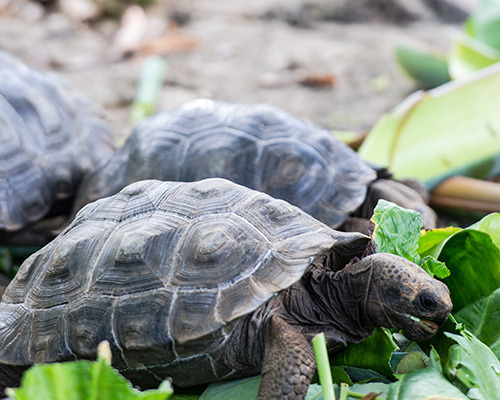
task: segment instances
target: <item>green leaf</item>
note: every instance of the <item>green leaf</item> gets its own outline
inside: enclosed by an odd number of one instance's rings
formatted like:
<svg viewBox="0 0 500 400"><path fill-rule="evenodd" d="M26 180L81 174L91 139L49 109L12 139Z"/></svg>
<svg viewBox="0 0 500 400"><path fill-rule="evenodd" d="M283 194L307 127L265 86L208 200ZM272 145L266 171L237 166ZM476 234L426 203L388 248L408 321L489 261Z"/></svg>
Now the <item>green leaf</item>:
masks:
<svg viewBox="0 0 500 400"><path fill-rule="evenodd" d="M425 232L419 239L418 250L421 257L432 255L440 261L444 262L451 273L444 281L450 289L455 312L468 305L490 294L500 286L500 214L494 212L466 229L450 228L437 229Z"/></svg>
<svg viewBox="0 0 500 400"><path fill-rule="evenodd" d="M461 228L451 227L445 227L447 228L442 228L424 231L418 242L418 252L421 257L426 257L424 256L430 255L437 258L442 247L447 239L455 233L461 230Z"/></svg>
<svg viewBox="0 0 500 400"><path fill-rule="evenodd" d="M396 372L399 374L403 374L407 373L424 368L427 366L426 360L421 352L413 351L406 354L401 360L398 364Z"/></svg>
<svg viewBox="0 0 500 400"><path fill-rule="evenodd" d="M387 394L391 386L388 384L377 382L370 382L372 383L358 384L354 384L350 389L351 393L355 393L363 395L366 395L370 393L380 393L381 395L376 399L387 399ZM355 400L353 399L359 400L360 396L353 397L352 395L348 397L348 400Z"/></svg>
<svg viewBox="0 0 500 400"><path fill-rule="evenodd" d="M432 88L448 82L450 78L448 71L448 65L444 56L429 49L421 49L414 46L411 47L402 45L398 45L396 49L396 57L399 64L402 68L411 78L420 83L423 88Z"/></svg>
<svg viewBox="0 0 500 400"><path fill-rule="evenodd" d="M446 335L458 343L450 348L450 356L446 365L447 372L452 378L456 378L470 390L466 393L470 399L492 400L498 400L498 395L500 392L500 363L498 359L488 347L468 331L461 335L446 333Z"/></svg>
<svg viewBox="0 0 500 400"><path fill-rule="evenodd" d="M437 260L433 256L428 255L420 261L420 265L428 274L432 276L436 276L441 279L445 278L451 274L445 263Z"/></svg>
<svg viewBox="0 0 500 400"><path fill-rule="evenodd" d="M500 51L500 3L496 0L483 0L480 5L468 19L466 26L467 33L471 36L499 51Z"/></svg>
<svg viewBox="0 0 500 400"><path fill-rule="evenodd" d="M454 42L448 59L449 71L453 79L459 79L467 76L473 73L496 63L500 61L500 53L483 43L467 36L463 35Z"/></svg>
<svg viewBox="0 0 500 400"><path fill-rule="evenodd" d="M491 349L497 358L500 358L500 287L491 294L474 302L456 313L455 317L458 322L465 324L466 328Z"/></svg>
<svg viewBox="0 0 500 400"><path fill-rule="evenodd" d="M199 400L231 400L235 399L248 400L256 400L261 380L261 376L254 376L252 377L246 378L214 383L210 384L199 398Z"/></svg>
<svg viewBox="0 0 500 400"><path fill-rule="evenodd" d="M353 383L349 375L345 370L345 366L336 366L332 365L331 368L332 375L332 379L335 384L346 383L350 385L354 384Z"/></svg>
<svg viewBox="0 0 500 400"><path fill-rule="evenodd" d="M420 214L416 211L406 209L385 200L379 200L374 210L372 221L375 225L373 237L379 252L396 254L406 258L413 262L420 260L417 253L418 241L420 234L420 230L422 227L422 219Z"/></svg>
<svg viewBox="0 0 500 400"><path fill-rule="evenodd" d="M321 385L315 384L313 384L309 386L309 387L305 400L323 400L323 394ZM335 390L335 386L334 384L334 388Z"/></svg>
<svg viewBox="0 0 500 400"><path fill-rule="evenodd" d="M495 164L495 160L500 157L500 114L498 110L500 102L500 64L496 64L471 75L468 79L450 82L427 92L417 92L380 120L369 134L359 150L359 155L365 160L388 168L398 178L414 177L423 180L429 188L447 176L458 173L479 178L487 177L497 172L500 163Z"/></svg>
<svg viewBox="0 0 500 400"><path fill-rule="evenodd" d="M91 389L89 385L90 377L91 362L87 361L79 361L62 364L47 364L37 365L29 369L24 375L22 379L20 388L11 390L12 392L7 394L15 400L64 400L68 399L77 400L87 400L91 399Z"/></svg>
<svg viewBox="0 0 500 400"><path fill-rule="evenodd" d="M449 399L460 399L469 400L459 389L450 383L442 373L431 367L427 367L407 374L399 381L392 384L386 398L388 400L423 400L439 396Z"/></svg>
<svg viewBox="0 0 500 400"><path fill-rule="evenodd" d="M500 213L491 213L486 216L479 221L469 227L471 229L475 229L486 233L490 235L490 237L495 245L500 249Z"/></svg>
<svg viewBox="0 0 500 400"><path fill-rule="evenodd" d="M447 240L442 247L438 257L439 260L445 262L451 272L450 276L442 281L448 285L455 312L481 298L490 294L500 286L500 251L492 242L489 235L483 232L471 229L465 229L456 233Z"/></svg>
<svg viewBox="0 0 500 400"><path fill-rule="evenodd" d="M348 346L345 350L333 356L332 361L332 365L337 366L346 366L373 370L387 377L393 377L393 372L390 363L392 352L398 348L389 330L382 328L376 328L373 335L367 338L361 343Z"/></svg>
<svg viewBox="0 0 500 400"><path fill-rule="evenodd" d="M345 371L349 376L352 382L363 383L371 382L375 382L390 383L394 379L393 377L389 378L373 370L364 368L350 367L347 366L343 367Z"/></svg>
<svg viewBox="0 0 500 400"><path fill-rule="evenodd" d="M432 349L429 366L403 375L400 380L390 384L375 383L363 384L356 384L351 387L351 391L365 394L371 392L379 393L382 392L381 399L388 400L424 400L436 397L441 396L447 399L460 400L469 400L460 390L449 382L444 375L440 366L439 357L436 352ZM356 397L349 397L350 400Z"/></svg>
<svg viewBox="0 0 500 400"><path fill-rule="evenodd" d="M63 363L43 364L36 365L28 370L23 376L20 388L10 389L8 394L15 400L65 400L69 399L78 400L166 400L174 393L169 382L162 383L158 389L141 392L133 388L130 382L123 377L103 360L97 362L81 361Z"/></svg>

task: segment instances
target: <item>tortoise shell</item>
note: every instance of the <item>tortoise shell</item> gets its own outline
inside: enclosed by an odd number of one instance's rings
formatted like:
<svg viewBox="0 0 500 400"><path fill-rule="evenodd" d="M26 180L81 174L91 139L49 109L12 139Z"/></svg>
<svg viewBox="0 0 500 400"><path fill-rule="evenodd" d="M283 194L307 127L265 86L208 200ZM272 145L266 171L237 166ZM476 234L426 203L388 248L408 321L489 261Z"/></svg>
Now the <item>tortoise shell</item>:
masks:
<svg viewBox="0 0 500 400"><path fill-rule="evenodd" d="M33 70L6 53L0 51L0 231L14 231L45 216L56 202L72 198L83 177L111 155L113 149L111 133L103 120L83 100L72 97L58 84L46 75Z"/></svg>
<svg viewBox="0 0 500 400"><path fill-rule="evenodd" d="M234 323L243 316L257 309L280 291L298 281L315 258L334 252L335 257L350 259L364 250L369 239L364 234L336 232L288 203L222 179L214 178L191 183L143 181L130 185L114 196L96 201L83 208L72 223L54 240L24 262L15 278L8 287L0 304L0 364L18 365L95 357L98 343L106 339L111 343L114 365L132 378L150 373L157 377L174 376L186 365L195 363L200 374L217 377L209 355L216 351L228 336Z"/></svg>
<svg viewBox="0 0 500 400"><path fill-rule="evenodd" d="M330 132L313 124L300 120L285 112L265 104L252 105L224 103L201 99L187 103L181 107L146 119L137 126L125 143L106 164L99 169L84 183L76 201L76 209L98 198L114 194L130 183L144 179L154 179L176 181L193 181L211 177L221 177L281 199L295 205L331 227L337 227L346 219L347 215L358 208L365 199L368 184L376 179L376 172L361 160L353 151Z"/></svg>

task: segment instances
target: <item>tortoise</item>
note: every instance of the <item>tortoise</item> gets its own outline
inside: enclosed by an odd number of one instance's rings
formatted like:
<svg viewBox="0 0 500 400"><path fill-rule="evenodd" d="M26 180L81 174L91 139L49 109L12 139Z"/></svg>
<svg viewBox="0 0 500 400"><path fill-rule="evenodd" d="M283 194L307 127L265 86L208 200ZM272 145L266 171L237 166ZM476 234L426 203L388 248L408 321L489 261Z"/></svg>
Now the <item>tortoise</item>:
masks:
<svg viewBox="0 0 500 400"><path fill-rule="evenodd" d="M0 385L17 384L22 370L33 364L95 357L98 343L104 340L110 341L114 366L135 384L144 388L156 386L163 378L171 377L174 384L186 386L263 373L258 399L303 398L316 367L310 340L316 333L325 332L329 348L333 351L366 338L378 326L403 329L412 340L429 338L447 318L452 306L447 287L404 258L388 254L371 254L371 238L361 233L335 231L289 203L220 178L211 178L189 183L148 180L131 184L115 195L87 205L57 238L25 261L0 302Z"/></svg>
<svg viewBox="0 0 500 400"><path fill-rule="evenodd" d="M90 173L100 161L103 161L112 154L113 149L111 132L99 113L84 100L69 94L58 81L46 74L33 70L7 53L0 52L0 242L44 244L53 236L50 232L51 224L35 224L44 218L61 214L69 215L71 210L71 201L84 176Z"/></svg>
<svg viewBox="0 0 500 400"><path fill-rule="evenodd" d="M218 102L199 98L178 108L147 118L137 125L122 147L84 182L75 202L75 212L84 205L99 198L114 194L129 184L142 179L156 179L168 181L194 181L211 177L225 178L237 183L266 193L297 206L332 228L341 228L350 214L349 223L356 222L355 218L369 219L379 198L383 198L407 208L415 209L422 214L425 228L435 227L436 215L425 203L421 191L391 179L385 170L374 168L360 159L355 152L325 129L294 117L288 113L266 104L242 104Z"/></svg>

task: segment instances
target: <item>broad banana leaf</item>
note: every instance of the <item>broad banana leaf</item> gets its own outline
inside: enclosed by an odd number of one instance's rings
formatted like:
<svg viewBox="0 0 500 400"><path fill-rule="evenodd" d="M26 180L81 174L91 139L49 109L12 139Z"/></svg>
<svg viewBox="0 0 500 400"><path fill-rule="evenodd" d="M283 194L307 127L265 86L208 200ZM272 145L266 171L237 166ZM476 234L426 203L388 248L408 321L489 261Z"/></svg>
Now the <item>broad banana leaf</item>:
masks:
<svg viewBox="0 0 500 400"><path fill-rule="evenodd" d="M420 91L413 94L391 112L384 116L368 135L359 151L360 156L367 161L386 167L398 178L415 177L421 179L430 188L443 179L457 173L478 178L484 178L500 170L500 64L498 63L457 81L453 81L426 92Z"/></svg>

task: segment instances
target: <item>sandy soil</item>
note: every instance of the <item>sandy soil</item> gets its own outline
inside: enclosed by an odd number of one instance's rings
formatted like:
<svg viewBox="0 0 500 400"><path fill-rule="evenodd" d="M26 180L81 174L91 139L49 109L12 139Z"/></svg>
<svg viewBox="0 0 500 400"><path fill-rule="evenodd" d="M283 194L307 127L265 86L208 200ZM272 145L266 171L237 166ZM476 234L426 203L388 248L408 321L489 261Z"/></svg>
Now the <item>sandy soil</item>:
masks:
<svg viewBox="0 0 500 400"><path fill-rule="evenodd" d="M446 52L450 43L450 31L459 28L463 15L452 10L437 11L428 4L439 4L443 1L366 0L344 1L254 0L250 2L230 0L195 0L159 1L147 8L147 40L167 33L199 44L192 48L164 53L168 67L159 105L160 111L175 106L193 98L202 97L241 102L267 102L332 129L361 131L369 129L387 111L416 89L414 83L399 69L394 56L394 48L399 43L407 43L420 40ZM143 58L139 56L128 58L118 57L116 36L120 26L119 20L101 18L93 22L76 21L56 7L45 9L40 4L19 0L0 0L0 48L11 52L35 68L54 72L62 77L72 89L81 93L103 108L116 134L122 136L130 132L129 112ZM477 0L462 0L455 3L470 11ZM327 83L319 86L306 85L303 81L310 79Z"/></svg>

